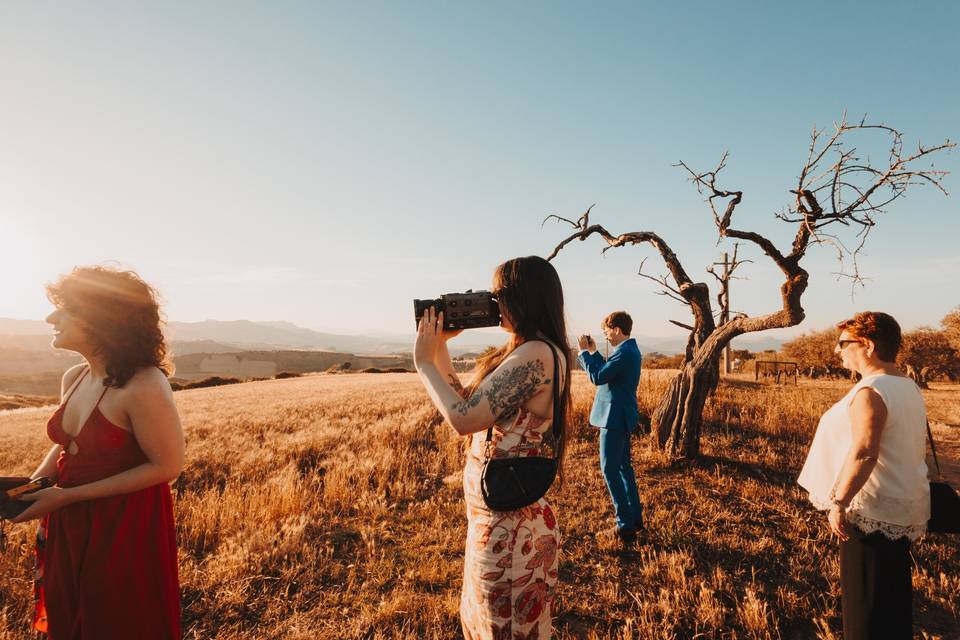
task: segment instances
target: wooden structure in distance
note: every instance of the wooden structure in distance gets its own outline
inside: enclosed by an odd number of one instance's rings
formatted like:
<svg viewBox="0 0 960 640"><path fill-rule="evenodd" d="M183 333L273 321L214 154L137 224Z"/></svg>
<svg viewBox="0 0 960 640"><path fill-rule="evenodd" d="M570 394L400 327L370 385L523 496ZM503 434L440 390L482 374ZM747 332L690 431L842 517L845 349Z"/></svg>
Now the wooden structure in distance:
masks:
<svg viewBox="0 0 960 640"><path fill-rule="evenodd" d="M759 381L761 375L765 378L775 376L775 380L776 384L781 384L781 375L785 375L787 380L792 375L795 385L798 385L798 363L790 361L766 360L757 360L755 368L755 381Z"/></svg>

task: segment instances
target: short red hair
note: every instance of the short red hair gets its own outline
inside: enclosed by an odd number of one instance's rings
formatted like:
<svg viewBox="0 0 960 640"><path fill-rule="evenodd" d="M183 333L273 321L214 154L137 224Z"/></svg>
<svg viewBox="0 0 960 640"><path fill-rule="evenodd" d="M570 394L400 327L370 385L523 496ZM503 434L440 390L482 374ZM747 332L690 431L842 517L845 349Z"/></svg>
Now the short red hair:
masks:
<svg viewBox="0 0 960 640"><path fill-rule="evenodd" d="M871 340L875 344L877 356L882 360L888 362L894 362L900 347L902 338L901 328L895 319L888 314L881 312L864 311L857 314L851 318L838 323L837 327L841 332L845 330L856 338Z"/></svg>

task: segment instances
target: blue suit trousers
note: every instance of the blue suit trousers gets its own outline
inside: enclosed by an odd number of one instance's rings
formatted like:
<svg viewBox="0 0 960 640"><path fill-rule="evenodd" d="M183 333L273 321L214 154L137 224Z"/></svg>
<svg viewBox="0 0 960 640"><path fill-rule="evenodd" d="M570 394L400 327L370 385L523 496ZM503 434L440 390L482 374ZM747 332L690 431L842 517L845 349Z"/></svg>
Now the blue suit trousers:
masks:
<svg viewBox="0 0 960 640"><path fill-rule="evenodd" d="M640 500L630 453L630 433L627 429L601 428L599 440L601 470L615 509L616 524L620 528L633 528L642 526L642 505Z"/></svg>

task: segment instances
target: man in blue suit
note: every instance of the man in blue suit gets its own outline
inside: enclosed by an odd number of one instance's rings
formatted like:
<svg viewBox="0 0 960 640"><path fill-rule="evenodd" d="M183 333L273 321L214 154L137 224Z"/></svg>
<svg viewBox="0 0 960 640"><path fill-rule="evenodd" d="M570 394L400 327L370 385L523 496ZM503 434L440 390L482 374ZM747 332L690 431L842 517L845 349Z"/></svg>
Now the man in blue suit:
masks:
<svg viewBox="0 0 960 640"><path fill-rule="evenodd" d="M600 464L602 473L613 503L616 519L616 528L611 531L625 543L634 543L638 531L643 530L642 510L630 453L630 435L638 427L639 417L637 401L637 389L640 377L642 356L634 339L630 337L633 322L625 311L616 311L607 316L602 323L602 329L607 341L616 348L607 360L597 352L594 340L588 336L580 336L578 362L597 389L590 417L590 424L600 429Z"/></svg>

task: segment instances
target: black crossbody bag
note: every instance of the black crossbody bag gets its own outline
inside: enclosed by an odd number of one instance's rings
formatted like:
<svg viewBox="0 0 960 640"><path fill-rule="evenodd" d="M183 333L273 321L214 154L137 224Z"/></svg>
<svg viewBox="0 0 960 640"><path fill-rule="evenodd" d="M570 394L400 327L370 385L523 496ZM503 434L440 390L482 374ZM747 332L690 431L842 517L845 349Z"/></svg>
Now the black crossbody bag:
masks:
<svg viewBox="0 0 960 640"><path fill-rule="evenodd" d="M953 487L945 481L930 481L931 514L927 528L928 532L941 533L960 533L960 498ZM927 421L927 433L938 475L942 478L942 474L936 452L931 430Z"/></svg>
<svg viewBox="0 0 960 640"><path fill-rule="evenodd" d="M492 426L487 430L484 466L481 473L480 486L483 499L488 508L494 511L510 511L519 509L534 503L546 494L557 474L559 444L561 435L557 425L560 411L560 399L559 390L560 372L555 348L548 342L554 360L553 415L552 431L554 439L554 457L550 458L541 456L498 458L492 458Z"/></svg>

